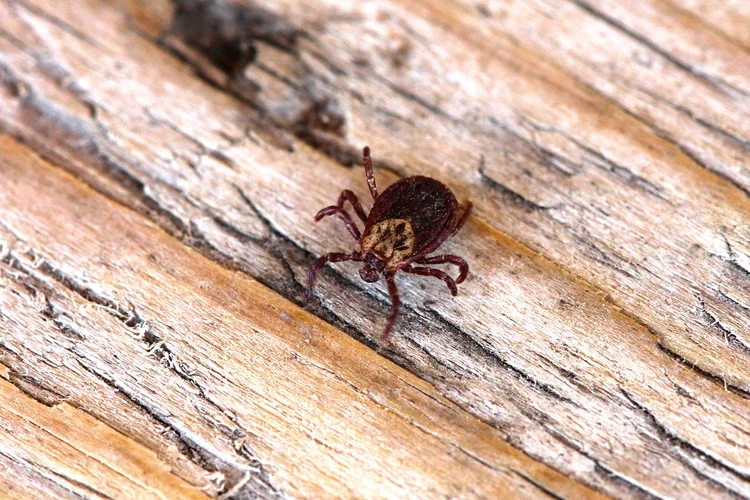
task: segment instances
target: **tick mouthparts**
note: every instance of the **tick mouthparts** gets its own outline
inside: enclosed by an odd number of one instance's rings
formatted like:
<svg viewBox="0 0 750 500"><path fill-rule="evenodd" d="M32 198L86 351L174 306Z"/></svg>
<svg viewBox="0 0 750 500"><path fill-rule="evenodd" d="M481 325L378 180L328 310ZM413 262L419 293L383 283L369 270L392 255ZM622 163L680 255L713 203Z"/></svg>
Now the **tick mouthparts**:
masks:
<svg viewBox="0 0 750 500"><path fill-rule="evenodd" d="M365 264L360 270L360 276L362 280L369 283L373 283L378 281L380 277L380 273L373 266L369 264Z"/></svg>

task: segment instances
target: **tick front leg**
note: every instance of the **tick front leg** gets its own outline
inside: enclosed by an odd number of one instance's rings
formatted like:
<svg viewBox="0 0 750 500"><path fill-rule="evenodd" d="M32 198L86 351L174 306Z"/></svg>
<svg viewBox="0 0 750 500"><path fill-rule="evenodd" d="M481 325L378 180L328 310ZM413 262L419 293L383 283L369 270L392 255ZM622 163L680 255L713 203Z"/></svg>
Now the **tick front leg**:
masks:
<svg viewBox="0 0 750 500"><path fill-rule="evenodd" d="M359 218L366 224L367 222L367 215L364 210L357 197L352 191L347 189L342 192L338 200L337 206L343 210L344 202L349 201Z"/></svg>
<svg viewBox="0 0 750 500"><path fill-rule="evenodd" d="M314 289L317 282L317 273L327 262L357 261L361 261L361 256L357 251L350 254L337 252L329 253L322 256L313 263L308 272L308 285L307 290L309 295L314 296Z"/></svg>
<svg viewBox="0 0 750 500"><path fill-rule="evenodd" d="M445 254L431 257L422 257L413 262L420 264L438 264L449 263L459 266L460 273L456 283L459 284L463 282L467 276L469 271L469 267L465 260L458 256Z"/></svg>
<svg viewBox="0 0 750 500"><path fill-rule="evenodd" d="M398 291L395 282L395 272L385 272L385 277L389 293L392 303L391 308L391 312L388 318L386 327L381 336L382 340L386 341L388 338L392 330L399 311L400 299Z"/></svg>
<svg viewBox="0 0 750 500"><path fill-rule="evenodd" d="M374 201L378 198L378 193L374 176L373 168L372 159L370 155L370 149L368 145L363 148L363 163L369 188Z"/></svg>
<svg viewBox="0 0 750 500"><path fill-rule="evenodd" d="M408 273L435 277L443 280L447 285L453 296L457 296L457 289L456 282L446 273L440 270L423 267L415 267L407 266L401 269L401 270Z"/></svg>
<svg viewBox="0 0 750 500"><path fill-rule="evenodd" d="M326 216L333 215L338 215L340 219L344 222L351 235L358 241L360 240L361 236L359 230L352 220L348 212L337 206L329 206L319 211L314 218L315 222L317 222Z"/></svg>

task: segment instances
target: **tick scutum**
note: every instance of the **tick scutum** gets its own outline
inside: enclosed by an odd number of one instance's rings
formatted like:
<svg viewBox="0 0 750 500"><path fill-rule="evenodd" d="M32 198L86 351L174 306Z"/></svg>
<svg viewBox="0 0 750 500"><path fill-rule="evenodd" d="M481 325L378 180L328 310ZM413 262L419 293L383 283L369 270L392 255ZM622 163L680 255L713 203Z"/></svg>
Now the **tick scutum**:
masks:
<svg viewBox="0 0 750 500"><path fill-rule="evenodd" d="M409 257L431 251L429 247L433 245L445 231L447 227L453 227L457 221L459 204L449 188L437 180L423 176L413 176L399 180L387 188L376 200L368 217L363 239L367 238L372 228L388 221L406 221L407 226L400 231L411 232L413 243ZM394 222L394 231L401 227Z"/></svg>

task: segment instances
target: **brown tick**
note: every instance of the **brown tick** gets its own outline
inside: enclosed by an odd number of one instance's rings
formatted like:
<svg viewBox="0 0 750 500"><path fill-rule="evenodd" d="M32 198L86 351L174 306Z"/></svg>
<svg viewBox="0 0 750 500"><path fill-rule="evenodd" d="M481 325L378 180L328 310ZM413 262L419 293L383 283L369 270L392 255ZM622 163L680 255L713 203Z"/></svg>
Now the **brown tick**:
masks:
<svg viewBox="0 0 750 500"><path fill-rule="evenodd" d="M360 271L360 277L367 282L376 282L384 274L392 302L392 307L386 327L382 334L384 341L389 336L398 313L400 300L394 278L397 271L435 277L444 280L453 296L457 295L457 285L464 281L470 268L463 258L453 255L427 256L439 248L442 243L458 232L471 213L472 205L469 201L463 211L449 188L437 180L423 176L406 177L394 183L379 195L376 187L369 147L364 147L363 152L365 173L374 204L368 217L354 192L347 190L342 191L337 204L320 210L314 218L316 222L329 215L337 215L345 224L350 233L360 243L360 248L352 253L329 253L317 259L308 272L308 290L312 296L317 279L317 271L329 262L355 261L364 263ZM460 273L455 281L447 273L433 268L414 266L414 264L439 264L450 263L459 267ZM350 202L354 210L365 225L362 235L347 211L343 207L346 201Z"/></svg>

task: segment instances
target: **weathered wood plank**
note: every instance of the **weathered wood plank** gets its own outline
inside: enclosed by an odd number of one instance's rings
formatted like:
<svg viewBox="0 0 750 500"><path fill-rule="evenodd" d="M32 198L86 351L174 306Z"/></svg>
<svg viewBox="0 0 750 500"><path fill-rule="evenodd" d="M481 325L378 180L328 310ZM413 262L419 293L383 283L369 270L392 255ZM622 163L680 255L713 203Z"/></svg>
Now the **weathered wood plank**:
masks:
<svg viewBox="0 0 750 500"><path fill-rule="evenodd" d="M706 29L722 35L733 43L740 45L746 50L750 50L750 32L745 28L750 20L750 8L741 0L729 0L718 3L707 3L703 0L672 0L663 2L673 8L681 15L697 24L702 25Z"/></svg>
<svg viewBox="0 0 750 500"><path fill-rule="evenodd" d="M453 301L438 284L411 278L400 281L408 310L386 355L435 385L446 396L503 432L511 443L560 470L612 494L695 497L750 494L748 462L750 253L748 53L739 34L748 15L743 5L724 5L708 23L725 22L720 35L692 21L707 5L680 0L681 11L658 1L640 2L634 14L621 2L409 3L276 2L273 8L306 32L291 49L258 42L259 58L245 73L263 89L254 92L230 80L217 89L194 77L197 66L206 75L205 61L181 62L156 39L167 31L172 11L169 2L127 3L70 2L52 9L42 1L7 4L3 15L1 128L111 197L150 216L169 232L224 264L251 275L301 305L305 270L315 254L351 246L345 231L333 222L312 227L309 217L348 186L366 199L361 169L348 169L365 142L373 146L381 186L401 175L424 173L447 180L461 198L474 200L476 215L448 250L468 257L474 273ZM342 265L324 274L320 289L327 299L315 312L373 346L387 307L383 288L359 283L354 266Z"/></svg>
<svg viewBox="0 0 750 500"><path fill-rule="evenodd" d="M11 485L4 494L17 490L13 497L38 498L39 479L24 481L23 474L39 474L59 488L45 493L58 495L61 490L68 490L68 497L91 496L101 498L208 498L199 489L170 474L166 466L157 459L153 452L104 425L95 419L65 403L50 408L26 395L9 381L0 378L0 417L3 423L3 434L0 440L0 456L17 466L20 462L24 467L3 468L0 473L2 483Z"/></svg>
<svg viewBox="0 0 750 500"><path fill-rule="evenodd" d="M269 497L403 497L416 494L486 498L514 495L546 497L548 492L575 497L598 495L505 444L500 433L438 395L433 388L256 282L210 262L128 210L119 207L45 164L8 138L0 140L3 180L0 190L0 239L3 243L2 276L2 339L0 360L8 369L8 380L54 408L47 408L21 393L7 381L0 384L3 412L19 421L1 443L11 456L21 448L38 464L51 469L67 463L63 476L114 497L144 497L155 493L133 488L158 488L154 478L164 470L145 449L93 420L98 419L131 435L163 434L173 442L158 449L160 455L195 454L203 475L184 478L204 488L227 491L247 486L246 493ZM141 417L113 411L108 401L91 401L81 383L93 374ZM23 418L49 430L62 444L39 449L32 429L20 434ZM187 497L176 481L161 481L166 496ZM92 418L67 403L83 406Z"/></svg>

